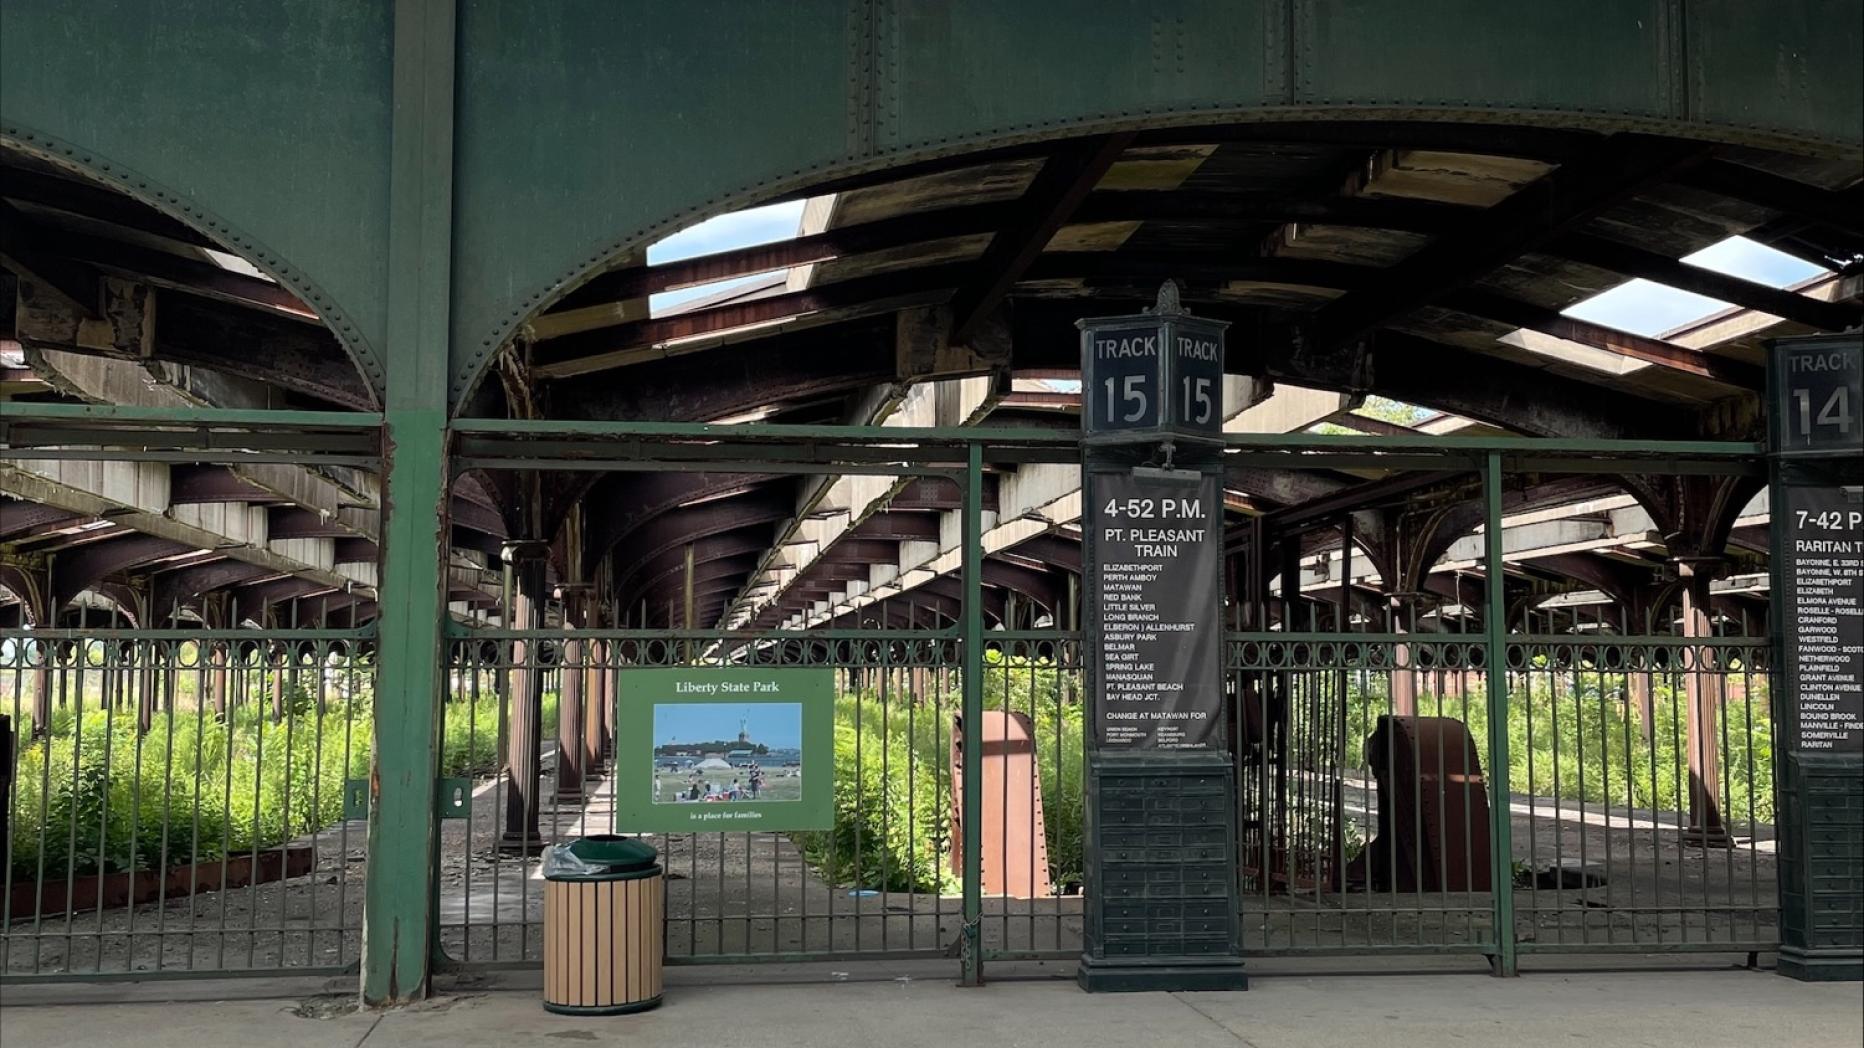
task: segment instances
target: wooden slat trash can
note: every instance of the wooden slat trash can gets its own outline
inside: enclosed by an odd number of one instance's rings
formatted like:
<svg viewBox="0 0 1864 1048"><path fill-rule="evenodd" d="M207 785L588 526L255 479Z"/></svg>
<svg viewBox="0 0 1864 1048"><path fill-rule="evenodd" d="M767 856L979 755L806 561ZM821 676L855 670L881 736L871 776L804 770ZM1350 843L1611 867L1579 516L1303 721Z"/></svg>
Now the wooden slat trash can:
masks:
<svg viewBox="0 0 1864 1048"><path fill-rule="evenodd" d="M610 1016L658 1007L662 998L665 899L663 871L654 848L636 839L599 834L580 839L547 855L544 873L544 1008L554 1013Z"/></svg>

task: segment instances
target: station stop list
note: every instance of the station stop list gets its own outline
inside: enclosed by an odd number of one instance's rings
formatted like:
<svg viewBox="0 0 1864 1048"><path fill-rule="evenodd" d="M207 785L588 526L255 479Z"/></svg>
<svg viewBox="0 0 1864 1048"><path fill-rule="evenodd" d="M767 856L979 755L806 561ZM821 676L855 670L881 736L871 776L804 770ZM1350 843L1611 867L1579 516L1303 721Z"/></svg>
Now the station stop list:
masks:
<svg viewBox="0 0 1864 1048"><path fill-rule="evenodd" d="M1123 472L1096 474L1091 522L1097 554L1090 579L1100 612L1099 658L1102 688L1098 729L1103 748L1203 749L1217 746L1221 690L1218 618L1221 505L1216 477L1201 474L1194 483L1166 483Z"/></svg>
<svg viewBox="0 0 1864 1048"><path fill-rule="evenodd" d="M1771 361L1771 443L1775 455L1773 524L1777 575L1783 594L1776 608L1785 661L1785 682L1793 713L1793 746L1804 755L1864 756L1864 485L1860 485L1859 448L1864 445L1864 345L1856 335L1785 339L1775 345Z"/></svg>
<svg viewBox="0 0 1864 1048"><path fill-rule="evenodd" d="M1864 505L1856 498L1858 488L1789 486L1784 489L1783 519L1777 525L1786 529L1787 554L1783 570L1787 599L1781 614L1787 617L1786 650L1788 679L1793 683L1797 706L1797 744L1800 752L1864 754Z"/></svg>

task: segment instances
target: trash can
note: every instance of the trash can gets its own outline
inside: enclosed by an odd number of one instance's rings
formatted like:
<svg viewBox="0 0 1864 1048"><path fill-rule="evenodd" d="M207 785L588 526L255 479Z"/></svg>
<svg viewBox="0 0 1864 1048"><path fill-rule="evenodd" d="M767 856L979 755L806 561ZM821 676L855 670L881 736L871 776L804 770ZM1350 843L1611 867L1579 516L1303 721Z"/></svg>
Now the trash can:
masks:
<svg viewBox="0 0 1864 1048"><path fill-rule="evenodd" d="M665 898L663 871L654 848L633 838L598 834L548 849L544 862L544 1008L552 1012L581 1015L613 1015L656 1008L662 997Z"/></svg>

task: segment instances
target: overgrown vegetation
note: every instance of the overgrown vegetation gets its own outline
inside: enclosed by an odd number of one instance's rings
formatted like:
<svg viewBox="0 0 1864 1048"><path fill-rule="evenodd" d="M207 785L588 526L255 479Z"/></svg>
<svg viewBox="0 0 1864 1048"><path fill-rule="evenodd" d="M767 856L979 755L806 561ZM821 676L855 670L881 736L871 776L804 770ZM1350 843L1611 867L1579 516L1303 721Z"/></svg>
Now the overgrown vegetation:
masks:
<svg viewBox="0 0 1864 1048"><path fill-rule="evenodd" d="M1624 676L1593 673L1554 673L1541 666L1523 679L1511 679L1509 706L1509 778L1512 793L1656 811L1687 811L1689 802L1686 694L1681 676L1654 674L1650 682L1652 722L1647 733L1637 703L1623 701ZM1721 774L1713 788L1723 797L1725 821L1770 823L1775 815L1772 733L1764 689L1755 695L1730 695L1721 707L1715 741ZM1383 675L1354 676L1348 685L1348 765L1360 765L1362 743L1388 705L1389 683ZM1487 708L1479 677L1472 676L1467 698L1419 689L1418 714L1464 719L1487 765Z"/></svg>
<svg viewBox="0 0 1864 1048"><path fill-rule="evenodd" d="M912 698L895 689L886 702L869 689L841 697L837 705L835 823L830 831L796 835L808 858L832 883L893 891L951 892L960 884L952 872L950 753L951 716L962 704L958 692ZM1510 705L1510 780L1513 793L1665 812L1688 810L1685 690L1681 678L1657 674L1651 680L1653 723L1647 736L1635 707L1624 703L1622 675L1554 673L1539 665L1529 675L1513 677ZM1051 880L1058 890L1082 878L1084 813L1083 710L1079 675L1043 661L1003 656L995 650L987 654L984 706L1028 716L1037 753ZM1773 819L1773 756L1765 693L1746 694L1731 676L1717 734L1725 819L1734 825ZM1389 705L1389 680L1382 674L1351 674L1347 681L1345 768L1363 770L1363 743ZM1467 697L1419 688L1418 713L1465 720L1487 769L1487 714L1479 676L1471 675ZM1348 857L1363 844L1363 829L1350 821L1344 828Z"/></svg>
<svg viewBox="0 0 1864 1048"><path fill-rule="evenodd" d="M831 829L794 835L804 854L831 882L878 890L943 893L956 890L959 881L951 874L950 707L918 706L897 695L886 701L869 691L838 698L834 739L834 820Z"/></svg>
<svg viewBox="0 0 1864 1048"><path fill-rule="evenodd" d="M912 697L894 692L884 702L878 693L865 690L839 698L836 711L834 824L832 830L795 835L806 856L834 883L891 891L955 892L961 881L953 872L951 753L952 718L963 702L958 692ZM986 654L984 707L1027 716L1036 750L1051 880L1058 888L1083 877L1084 776L1081 696L1078 676L1043 661L1008 656L994 650Z"/></svg>
<svg viewBox="0 0 1864 1048"><path fill-rule="evenodd" d="M495 690L488 688L473 697L456 699L444 705L439 758L440 775L451 777L475 777L490 776L503 764L500 746L499 697ZM546 689L541 698L542 737L552 738L557 730L559 692Z"/></svg>
<svg viewBox="0 0 1864 1048"><path fill-rule="evenodd" d="M275 847L341 820L345 780L367 777L373 744L373 704L368 694L327 701L322 712L304 687L287 687L283 719L275 719L269 701L238 704L225 720L186 708L158 715L150 732L138 733L134 709L87 709L80 720L69 707L54 712L49 736L23 744L18 759L12 808L10 862L14 882L125 871L165 869ZM496 694L447 703L438 759L442 776L485 776L500 767ZM557 693L546 692L541 703L545 737L556 731Z"/></svg>
<svg viewBox="0 0 1864 1048"><path fill-rule="evenodd" d="M138 733L134 711L87 709L80 720L68 709L53 715L51 738L26 745L19 757L13 811L11 859L14 881L125 871L161 869L271 847L341 819L344 780L367 775L373 731L366 701L332 703L320 718L295 695L287 718L274 722L269 709L254 704L236 709L226 720L188 714L159 717L154 731Z"/></svg>

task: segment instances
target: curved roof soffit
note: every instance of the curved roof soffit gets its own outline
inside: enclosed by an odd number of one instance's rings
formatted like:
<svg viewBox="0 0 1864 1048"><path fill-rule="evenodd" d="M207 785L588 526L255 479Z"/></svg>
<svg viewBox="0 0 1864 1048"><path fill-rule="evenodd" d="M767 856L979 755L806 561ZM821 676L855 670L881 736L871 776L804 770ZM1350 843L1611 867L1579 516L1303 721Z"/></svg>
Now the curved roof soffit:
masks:
<svg viewBox="0 0 1864 1048"><path fill-rule="evenodd" d="M1628 130L1816 156L1864 157L1864 33L1847 5L1766 6L1647 3L1583 12L1505 5L1434 4L1338 11L1330 0L1296 4L1291 19L1269 18L1268 5L1192 4L1171 24L1158 23L1145 5L1087 14L1062 33L1039 5L875 1L825 6L819 17L701 2L666 11L636 6L587 19L490 17L463 21L461 118L479 132L461 142L459 243L474 272L459 274L475 293L455 296L453 401L469 393L490 356L542 307L661 236L702 219L863 173L1071 136L1228 124L1431 122L1601 132ZM570 121L539 120L563 89L592 82L609 83L615 107ZM699 81L681 76L683 47L734 48L743 41L746 63ZM616 68L610 52L644 37L667 43L652 60ZM516 86L492 74L521 60L554 70ZM1167 66L1133 43L1164 33L1178 59ZM868 33L869 20L936 30ZM1092 77L1047 77L1043 70L1094 68ZM541 185L531 156L554 158ZM667 120L706 131L681 138ZM679 147L642 150L643 140Z"/></svg>
<svg viewBox="0 0 1864 1048"><path fill-rule="evenodd" d="M188 196L92 151L22 127L10 119L0 119L0 145L46 162L133 199L185 225L227 253L243 259L317 314L317 321L330 333L373 403L379 405L386 374L373 345L338 301L304 270L209 208L202 198Z"/></svg>
<svg viewBox="0 0 1864 1048"><path fill-rule="evenodd" d="M799 7L702 0L676 5L546 5L490 0L458 10L450 401L461 404L498 350L538 309L658 236L707 216L866 172L1065 137L1136 131L1167 136L1186 126L1349 121L1639 132L1849 160L1864 154L1864 23L1853 0L1757 5L1655 1L1556 5L1189 2L1170 20L1146 5L1101 6L1058 27L1048 6L967 0L811 0ZM184 0L163 9L186 32L152 33L128 0L10 9L0 60L0 137L85 169L211 234L313 304L379 391L387 326L387 228L394 41L392 4L358 5L335 12L315 0L281 0L228 20L204 0ZM262 88L228 93L229 81Z"/></svg>

